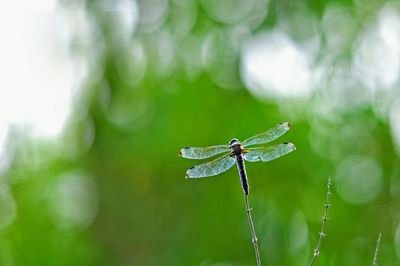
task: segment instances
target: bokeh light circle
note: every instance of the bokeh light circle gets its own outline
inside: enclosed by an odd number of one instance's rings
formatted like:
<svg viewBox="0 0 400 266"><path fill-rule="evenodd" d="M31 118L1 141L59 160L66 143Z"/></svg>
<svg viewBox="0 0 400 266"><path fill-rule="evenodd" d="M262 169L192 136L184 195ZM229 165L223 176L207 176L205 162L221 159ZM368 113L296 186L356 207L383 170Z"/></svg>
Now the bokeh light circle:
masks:
<svg viewBox="0 0 400 266"><path fill-rule="evenodd" d="M0 230L5 228L13 222L16 216L17 211L17 207L12 194L9 188L6 184L1 184L0 187Z"/></svg>
<svg viewBox="0 0 400 266"><path fill-rule="evenodd" d="M85 228L91 224L97 212L98 201L97 198L97 190L95 184L91 178L85 174L72 172L71 173L67 173L59 177L58 181L52 186L50 196L50 215L59 227L70 227Z"/></svg>
<svg viewBox="0 0 400 266"><path fill-rule="evenodd" d="M397 228L395 232L394 239L394 243L395 251L399 259L400 259L400 223L397 227Z"/></svg>
<svg viewBox="0 0 400 266"><path fill-rule="evenodd" d="M279 31L271 33L262 33L251 38L245 43L241 55L241 76L247 88L258 97L263 98L274 99L283 97L286 98L303 98L310 95L312 88L312 80L308 57L305 51L293 42L287 35Z"/></svg>
<svg viewBox="0 0 400 266"><path fill-rule="evenodd" d="M346 158L340 162L337 169L335 181L338 194L346 201L353 204L361 204L366 203L375 198L381 189L383 184L382 170L379 164L372 158L360 155L354 155Z"/></svg>

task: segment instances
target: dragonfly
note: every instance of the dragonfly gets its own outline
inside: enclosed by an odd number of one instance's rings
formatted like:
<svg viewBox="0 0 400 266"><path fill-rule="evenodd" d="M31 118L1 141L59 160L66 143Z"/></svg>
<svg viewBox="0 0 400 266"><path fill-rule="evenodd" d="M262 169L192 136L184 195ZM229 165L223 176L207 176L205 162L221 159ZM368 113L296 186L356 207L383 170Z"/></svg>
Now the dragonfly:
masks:
<svg viewBox="0 0 400 266"><path fill-rule="evenodd" d="M204 159L212 157L222 153L226 153L225 154L211 161L194 166L187 170L186 174L186 178L190 179L195 178L200 178L218 175L228 170L236 163L240 178L243 191L245 195L249 195L249 186L244 161L255 162L268 162L283 156L295 150L296 148L294 144L286 142L276 145L248 148L250 146L268 143L275 140L287 132L291 126L288 122L283 122L268 130L262 133L246 139L242 142L235 138L234 138L226 145L220 145L205 147L187 147L183 148L179 151L179 155L184 158L191 159Z"/></svg>

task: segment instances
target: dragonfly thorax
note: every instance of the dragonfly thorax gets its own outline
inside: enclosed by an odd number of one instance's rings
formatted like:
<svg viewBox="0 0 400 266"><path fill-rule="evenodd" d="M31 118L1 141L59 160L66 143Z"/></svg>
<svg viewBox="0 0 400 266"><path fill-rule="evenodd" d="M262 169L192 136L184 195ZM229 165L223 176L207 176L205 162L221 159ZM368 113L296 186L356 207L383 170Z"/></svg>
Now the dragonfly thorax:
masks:
<svg viewBox="0 0 400 266"><path fill-rule="evenodd" d="M231 145L232 152L233 154L238 155L242 153L242 146L239 140L235 138L233 139L229 142L230 147Z"/></svg>

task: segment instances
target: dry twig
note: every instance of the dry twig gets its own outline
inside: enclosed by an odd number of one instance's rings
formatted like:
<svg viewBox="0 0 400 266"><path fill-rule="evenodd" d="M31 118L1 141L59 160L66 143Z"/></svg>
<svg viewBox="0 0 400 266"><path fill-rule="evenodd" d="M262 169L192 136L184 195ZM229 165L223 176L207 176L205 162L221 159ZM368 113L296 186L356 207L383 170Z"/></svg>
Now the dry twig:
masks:
<svg viewBox="0 0 400 266"><path fill-rule="evenodd" d="M323 216L322 219L322 225L321 230L319 234L319 239L316 247L314 250L313 257L311 261L310 266L314 265L314 263L317 257L319 256L320 252L320 248L322 241L322 239L326 236L325 232L326 222L328 218L328 212L330 204L331 190L331 179L332 178L328 177L327 190L326 202L324 206L325 207L325 211Z"/></svg>

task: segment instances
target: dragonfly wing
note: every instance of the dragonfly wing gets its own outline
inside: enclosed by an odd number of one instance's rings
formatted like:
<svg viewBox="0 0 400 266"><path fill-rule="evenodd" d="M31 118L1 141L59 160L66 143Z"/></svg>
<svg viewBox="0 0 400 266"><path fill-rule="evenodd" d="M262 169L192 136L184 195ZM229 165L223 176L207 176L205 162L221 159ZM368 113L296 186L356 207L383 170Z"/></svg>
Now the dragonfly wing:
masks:
<svg viewBox="0 0 400 266"><path fill-rule="evenodd" d="M256 162L260 161L264 162L268 162L272 160L276 159L289 153L295 150L296 148L294 144L290 143L285 143L281 144L267 147L251 148L245 150L244 156L245 160L252 162Z"/></svg>
<svg viewBox="0 0 400 266"><path fill-rule="evenodd" d="M235 159L228 154L226 154L212 161L198 165L195 166L189 169L186 173L186 178L200 178L210 176L214 176L226 171L232 167L235 163Z"/></svg>
<svg viewBox="0 0 400 266"><path fill-rule="evenodd" d="M230 150L230 146L228 145L216 145L218 146L200 147L186 147L181 149L179 153L180 156L184 158L193 159L203 159L208 158L221 153L226 152Z"/></svg>
<svg viewBox="0 0 400 266"><path fill-rule="evenodd" d="M272 141L278 138L285 133L290 129L290 124L287 122L283 122L272 128L262 133L249 138L242 142L242 144L244 147L257 144L267 143Z"/></svg>

